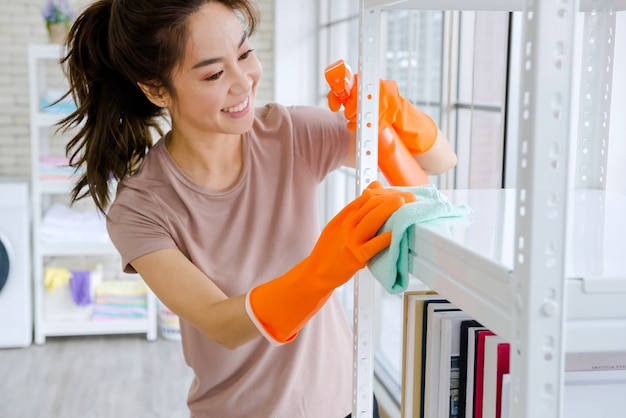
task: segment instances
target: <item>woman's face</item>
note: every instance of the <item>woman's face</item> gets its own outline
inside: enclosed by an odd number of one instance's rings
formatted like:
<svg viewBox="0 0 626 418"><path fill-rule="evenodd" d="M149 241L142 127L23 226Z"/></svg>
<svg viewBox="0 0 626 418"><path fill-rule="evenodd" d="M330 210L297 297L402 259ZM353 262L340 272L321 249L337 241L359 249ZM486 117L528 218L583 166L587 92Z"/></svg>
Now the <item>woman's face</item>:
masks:
<svg viewBox="0 0 626 418"><path fill-rule="evenodd" d="M168 105L174 129L184 132L188 135L199 135L204 136L208 133L219 133L240 135L251 128L254 118L253 103L257 85L262 73L261 65L251 48L241 23L233 11L217 2L209 2L188 19L188 31L189 35L183 61L173 75L172 83L177 95L171 97Z"/></svg>

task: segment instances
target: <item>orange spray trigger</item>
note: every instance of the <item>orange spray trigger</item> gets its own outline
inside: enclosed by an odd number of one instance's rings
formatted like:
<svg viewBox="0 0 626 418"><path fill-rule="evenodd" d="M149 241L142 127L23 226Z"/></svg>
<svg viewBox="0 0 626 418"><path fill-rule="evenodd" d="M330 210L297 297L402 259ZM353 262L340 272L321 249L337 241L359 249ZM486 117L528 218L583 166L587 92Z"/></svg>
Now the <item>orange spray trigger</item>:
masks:
<svg viewBox="0 0 626 418"><path fill-rule="evenodd" d="M415 115L422 115L422 112L408 105L408 102L400 97L396 83L380 80L380 86L378 148L378 165L388 182L394 186L412 186L428 184L430 180L418 163L396 129L396 118L404 122L403 126L410 126L411 129L404 129L403 133L411 134L414 130L419 134L425 131L422 121L432 121L429 117L423 116L416 119ZM348 121L348 130L356 131L357 108L358 100L354 83L359 79L352 72L348 64L340 59L327 67L324 74L330 90L327 96L330 110L338 112L343 104L344 110L344 115ZM400 110L406 111L406 115L397 115ZM427 124L428 132L432 131L431 124ZM436 140L437 131L430 135Z"/></svg>
<svg viewBox="0 0 626 418"><path fill-rule="evenodd" d="M330 88L337 96L343 104L348 98L353 85L354 79L350 66L341 59L327 67L324 74L327 82L329 84Z"/></svg>

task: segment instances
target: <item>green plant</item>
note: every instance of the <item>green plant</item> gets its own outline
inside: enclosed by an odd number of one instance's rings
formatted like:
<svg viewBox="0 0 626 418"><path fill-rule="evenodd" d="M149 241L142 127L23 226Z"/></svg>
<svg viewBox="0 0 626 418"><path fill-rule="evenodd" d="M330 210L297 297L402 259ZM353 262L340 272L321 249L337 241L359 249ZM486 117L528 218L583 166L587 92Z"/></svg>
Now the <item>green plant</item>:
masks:
<svg viewBox="0 0 626 418"><path fill-rule="evenodd" d="M42 12L47 27L53 24L62 24L69 25L74 15L74 13L69 6L67 0L48 0Z"/></svg>

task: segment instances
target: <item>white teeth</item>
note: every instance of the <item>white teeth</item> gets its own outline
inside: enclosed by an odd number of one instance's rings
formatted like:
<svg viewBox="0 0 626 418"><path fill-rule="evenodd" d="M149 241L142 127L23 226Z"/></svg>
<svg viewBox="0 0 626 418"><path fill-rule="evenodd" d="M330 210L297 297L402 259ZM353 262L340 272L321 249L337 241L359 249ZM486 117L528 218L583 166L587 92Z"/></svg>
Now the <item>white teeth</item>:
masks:
<svg viewBox="0 0 626 418"><path fill-rule="evenodd" d="M246 98L243 102L236 106L234 106L222 109L223 112L231 113L238 112L242 111L244 109L248 106L249 98Z"/></svg>

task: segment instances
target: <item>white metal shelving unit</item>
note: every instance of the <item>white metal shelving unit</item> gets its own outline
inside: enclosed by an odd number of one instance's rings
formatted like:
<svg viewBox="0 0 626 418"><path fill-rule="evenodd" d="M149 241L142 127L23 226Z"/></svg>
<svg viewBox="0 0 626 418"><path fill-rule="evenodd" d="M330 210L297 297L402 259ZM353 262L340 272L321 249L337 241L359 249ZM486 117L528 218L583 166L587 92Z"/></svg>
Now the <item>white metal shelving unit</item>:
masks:
<svg viewBox="0 0 626 418"><path fill-rule="evenodd" d="M155 340L157 335L156 297L148 290L146 319L90 320L88 309L78 309L74 318L70 314L65 318L47 316L45 306L48 297L44 285L44 272L49 260L59 257L91 258L117 257L117 252L111 242L45 242L41 237L42 216L54 197L67 197L73 186L73 179L61 180L45 180L40 177L41 157L49 152L48 146L52 137L51 130L65 115L61 113L45 113L40 106L40 99L49 87L47 71L57 65L62 55L62 46L53 44L28 45L28 71L30 87L31 180L33 280L34 302L34 337L36 344L43 344L47 336L59 336L132 333L146 333L147 340Z"/></svg>
<svg viewBox="0 0 626 418"><path fill-rule="evenodd" d="M563 415L564 352L626 351L626 260L615 251L626 232L626 222L621 218L626 211L626 197L608 194L604 189L606 175L615 11L626 9L625 0L590 1L494 0L360 0L359 96L357 191L362 191L375 176L377 156L376 150L380 11L386 9L473 10L522 11L523 19L517 183L515 190L450 191L450 200L455 203L468 203L475 211L469 226L450 225L448 232L418 224L410 246L414 255L412 271L416 277L503 337L511 343L511 403L509 416L513 418L557 418ZM371 417L372 313L371 278L361 271L355 283L355 349L353 417ZM581 83L575 189L567 181L571 122L575 120L570 110L573 76L573 50L575 17L579 11L585 14L583 69Z"/></svg>

